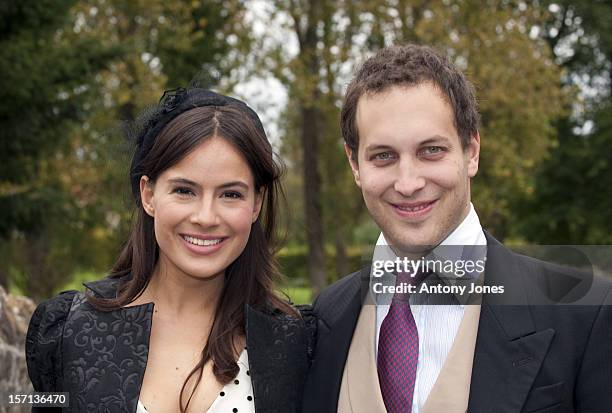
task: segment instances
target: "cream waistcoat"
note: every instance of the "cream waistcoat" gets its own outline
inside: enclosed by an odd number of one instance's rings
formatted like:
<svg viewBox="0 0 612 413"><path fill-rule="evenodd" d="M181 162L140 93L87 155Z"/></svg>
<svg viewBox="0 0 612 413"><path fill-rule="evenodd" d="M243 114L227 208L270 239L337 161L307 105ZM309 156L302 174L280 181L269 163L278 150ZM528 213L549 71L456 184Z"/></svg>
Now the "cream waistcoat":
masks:
<svg viewBox="0 0 612 413"><path fill-rule="evenodd" d="M380 390L375 357L375 340L376 306L366 301L362 308L349 350L343 374L338 405L338 413L386 413L386 411ZM473 360L480 313L480 305L469 305L465 307L465 312L458 331L450 351L441 371L422 409L422 413L463 413L467 411Z"/></svg>

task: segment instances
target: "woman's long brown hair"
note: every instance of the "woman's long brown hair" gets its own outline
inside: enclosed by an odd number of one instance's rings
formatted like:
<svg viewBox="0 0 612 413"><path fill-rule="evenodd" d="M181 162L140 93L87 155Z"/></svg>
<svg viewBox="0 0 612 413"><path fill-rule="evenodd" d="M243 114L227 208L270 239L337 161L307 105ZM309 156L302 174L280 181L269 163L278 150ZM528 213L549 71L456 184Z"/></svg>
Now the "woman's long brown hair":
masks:
<svg viewBox="0 0 612 413"><path fill-rule="evenodd" d="M296 314L293 308L274 293L274 282L280 277L274 257L275 247L275 225L278 196L282 196L282 190L279 183L280 169L273 156L272 148L265 135L239 107L229 105L197 107L182 113L168 123L156 138L150 150L136 167L136 172L141 176L146 174L153 183L161 173L180 161L206 139L214 136L224 138L238 149L246 160L254 177L255 188L263 192L263 206L259 218L253 223L248 241L244 250L226 270L225 281L207 342L201 354L201 358L183 384L180 394L180 411L185 412L201 380L204 366L211 359L213 363L213 373L221 383L226 384L235 378L239 370L235 357L234 339L245 334L245 304L261 310L278 309L288 314ZM89 297L89 302L101 311L109 311L121 308L132 302L142 294L150 281L159 257L159 248L155 238L153 218L145 213L141 202L137 202L137 209L130 236L113 267L109 276L114 278L131 274L131 278L123 284L116 298ZM187 384L195 375L196 380L187 402L182 403Z"/></svg>

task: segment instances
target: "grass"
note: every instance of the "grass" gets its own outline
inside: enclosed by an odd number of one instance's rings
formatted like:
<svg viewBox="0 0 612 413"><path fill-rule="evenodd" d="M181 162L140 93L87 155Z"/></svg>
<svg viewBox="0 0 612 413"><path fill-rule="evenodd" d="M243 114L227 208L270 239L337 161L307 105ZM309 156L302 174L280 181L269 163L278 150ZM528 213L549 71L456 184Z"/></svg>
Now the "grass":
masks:
<svg viewBox="0 0 612 413"><path fill-rule="evenodd" d="M310 304L312 301L312 291L311 287L282 285L278 290L287 295L294 304ZM97 280L103 277L101 275L91 272L83 272L75 274L73 280L62 287L59 291L70 290L68 289L85 290L81 282Z"/></svg>
<svg viewBox="0 0 612 413"><path fill-rule="evenodd" d="M297 305L302 304L308 304L312 303L312 289L309 287L284 286L281 286L279 290L283 293L287 295L293 303Z"/></svg>

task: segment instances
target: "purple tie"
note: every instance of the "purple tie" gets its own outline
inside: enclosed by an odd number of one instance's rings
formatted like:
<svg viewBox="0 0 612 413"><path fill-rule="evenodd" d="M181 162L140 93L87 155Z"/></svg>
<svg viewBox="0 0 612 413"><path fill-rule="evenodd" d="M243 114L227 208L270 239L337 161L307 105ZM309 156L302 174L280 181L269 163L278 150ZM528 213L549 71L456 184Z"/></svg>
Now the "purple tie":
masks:
<svg viewBox="0 0 612 413"><path fill-rule="evenodd" d="M410 308L407 294L401 294L395 293L387 315L381 325L378 348L378 373L382 396L388 413L411 413L412 405L416 376L419 348L419 339L416 324ZM406 273L400 273L397 277L396 285L403 283L418 285L425 277L427 273L420 273L413 277Z"/></svg>

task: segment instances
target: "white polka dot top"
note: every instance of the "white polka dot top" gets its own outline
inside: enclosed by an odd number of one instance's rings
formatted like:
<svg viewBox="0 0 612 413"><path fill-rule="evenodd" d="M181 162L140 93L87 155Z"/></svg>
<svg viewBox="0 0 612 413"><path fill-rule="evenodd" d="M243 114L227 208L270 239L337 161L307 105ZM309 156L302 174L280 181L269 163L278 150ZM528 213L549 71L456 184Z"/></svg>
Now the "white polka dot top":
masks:
<svg viewBox="0 0 612 413"><path fill-rule="evenodd" d="M206 413L255 413L252 384L249 371L248 356L246 349L244 349L241 354L237 362L239 367L239 371L235 379L223 387L219 394ZM154 406L149 406L152 410L148 411L139 399L138 403L136 413L155 413Z"/></svg>

